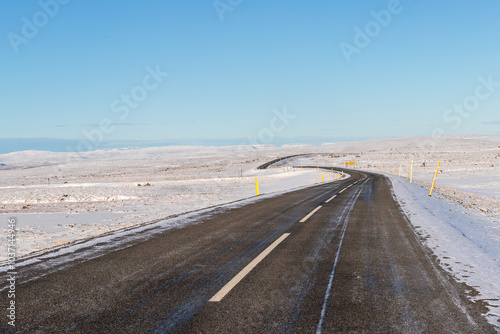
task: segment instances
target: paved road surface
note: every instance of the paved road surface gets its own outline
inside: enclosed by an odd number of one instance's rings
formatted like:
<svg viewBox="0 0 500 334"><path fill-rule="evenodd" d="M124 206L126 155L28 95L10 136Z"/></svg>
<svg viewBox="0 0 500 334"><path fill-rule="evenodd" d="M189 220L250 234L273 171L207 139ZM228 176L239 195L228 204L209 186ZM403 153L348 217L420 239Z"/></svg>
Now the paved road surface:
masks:
<svg viewBox="0 0 500 334"><path fill-rule="evenodd" d="M18 329L20 333L171 333L320 333L483 333L494 332L481 315L484 310L468 301L463 287L453 282L436 264L429 252L423 246L393 198L389 181L383 176L352 171L349 179L320 185L254 201L249 204L215 209L201 215L185 228L167 230L154 234L149 230L135 233L137 238L88 260L78 259L45 268L39 264L20 268L20 280L17 285ZM242 278L232 289L226 286L235 276ZM7 294L3 291L0 299L5 306ZM218 294L220 301L212 301Z"/></svg>

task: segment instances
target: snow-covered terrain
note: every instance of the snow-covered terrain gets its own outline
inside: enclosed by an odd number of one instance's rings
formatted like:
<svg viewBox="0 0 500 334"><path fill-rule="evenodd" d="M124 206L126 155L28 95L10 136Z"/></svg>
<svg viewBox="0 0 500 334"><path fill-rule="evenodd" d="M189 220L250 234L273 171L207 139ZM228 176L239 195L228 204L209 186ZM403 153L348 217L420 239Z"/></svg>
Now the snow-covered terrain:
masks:
<svg viewBox="0 0 500 334"><path fill-rule="evenodd" d="M321 172L308 169L275 168L268 170L257 170L256 166L276 158L279 150L274 147L236 147L209 148L201 147L173 147L87 152L66 161L65 153L37 152L19 152L0 156L0 161L6 165L0 172L0 221L5 232L8 219L15 216L17 222L18 252L20 256L54 246L174 215L255 196L255 178L258 177L260 194L276 193L321 182ZM338 179L336 174L324 173L326 183ZM6 254L0 254L0 261L6 259Z"/></svg>
<svg viewBox="0 0 500 334"><path fill-rule="evenodd" d="M345 155L337 147L332 150L337 153L297 159L288 163L310 165L333 165L340 166L347 161L354 161L360 169L386 174L391 179L396 197L424 245L428 247L436 257L439 265L460 283L466 284L471 300L484 306L487 310L487 319L500 331L500 160L500 137L462 137L442 139L440 146L433 149L418 148L419 140L394 140L383 143L377 142L347 143L343 148ZM439 160L441 163L433 196L429 196L430 187ZM407 165L412 159L414 167L414 180L412 184L407 177ZM338 147L334 144L322 146Z"/></svg>
<svg viewBox="0 0 500 334"><path fill-rule="evenodd" d="M418 235L437 257L440 266L451 274L458 282L467 284L471 289L469 293L471 298L477 303L481 303L490 308L487 317L490 322L500 328L500 220L498 214L491 218L481 213L449 200L446 193L442 194L438 192L429 197L429 189L425 184L409 183L406 179L390 175L396 196L401 206L415 228Z"/></svg>
<svg viewBox="0 0 500 334"><path fill-rule="evenodd" d="M388 139L360 142L323 144L319 146L295 145L276 147L269 145L251 146L201 147L160 147L137 149L115 149L80 153L62 153L27 151L0 155L0 226L6 234L8 218L16 218L19 256L76 240L102 235L109 232L174 215L255 196L255 177L259 178L260 194L270 194L319 183L323 173L326 181L337 181L337 174L308 169L299 169L300 165L343 166L346 161L355 161L358 168L379 173L390 174L396 196L426 246L434 252L441 266L458 280L475 289L471 296L476 301L489 305L489 320L498 326L500 288L500 136L462 137ZM313 153L309 156L293 158L276 164L272 170L257 170L256 166L279 157L303 153ZM433 197L426 196L439 160L441 164ZM413 160L414 181L411 185L406 178L408 165ZM402 177L394 176L396 166ZM0 254L0 260L5 260L4 254Z"/></svg>

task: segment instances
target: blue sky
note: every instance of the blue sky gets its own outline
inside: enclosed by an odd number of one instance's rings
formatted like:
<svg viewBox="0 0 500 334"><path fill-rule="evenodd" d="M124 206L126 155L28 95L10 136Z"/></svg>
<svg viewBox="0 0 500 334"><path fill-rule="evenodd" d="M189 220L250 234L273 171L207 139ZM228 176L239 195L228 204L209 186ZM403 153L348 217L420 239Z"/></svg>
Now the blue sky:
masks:
<svg viewBox="0 0 500 334"><path fill-rule="evenodd" d="M414 136L467 134L488 135L500 134L500 1L393 1L251 1L224 0L210 1L99 1L57 0L23 1L6 0L1 2L0 21L0 88L1 138L5 139L3 151L9 150L13 138L31 138L24 149L34 147L33 138L87 141L93 145L81 145L81 149L105 147L107 142L154 142L239 143L243 140L256 143L315 142ZM284 120L277 118L277 113L292 115ZM163 73L155 79L150 72ZM357 52L347 55L345 49Z"/></svg>

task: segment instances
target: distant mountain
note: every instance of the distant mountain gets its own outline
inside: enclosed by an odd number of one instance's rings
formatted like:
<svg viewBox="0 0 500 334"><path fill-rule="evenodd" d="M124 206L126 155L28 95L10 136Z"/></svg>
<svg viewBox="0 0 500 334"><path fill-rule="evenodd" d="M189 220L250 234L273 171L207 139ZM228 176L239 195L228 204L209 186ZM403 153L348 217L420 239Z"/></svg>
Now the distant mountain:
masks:
<svg viewBox="0 0 500 334"><path fill-rule="evenodd" d="M68 140L45 138L0 138L0 154L29 150L51 151L58 152L64 152L68 151L66 147L76 147L78 141L74 140Z"/></svg>
<svg viewBox="0 0 500 334"><path fill-rule="evenodd" d="M40 151L63 152L77 152L98 150L102 149L125 148L138 148L168 146L179 145L186 146L222 146L245 145L270 145L279 146L293 144L302 144L317 145L324 142L341 141L351 141L357 139L307 138L275 138L269 141L261 142L258 139L250 140L240 138L232 139L178 139L156 140L149 140L145 141L133 140L110 141L102 142L95 146L83 144L84 140L71 140L47 138L0 138L0 154L10 153L20 151Z"/></svg>

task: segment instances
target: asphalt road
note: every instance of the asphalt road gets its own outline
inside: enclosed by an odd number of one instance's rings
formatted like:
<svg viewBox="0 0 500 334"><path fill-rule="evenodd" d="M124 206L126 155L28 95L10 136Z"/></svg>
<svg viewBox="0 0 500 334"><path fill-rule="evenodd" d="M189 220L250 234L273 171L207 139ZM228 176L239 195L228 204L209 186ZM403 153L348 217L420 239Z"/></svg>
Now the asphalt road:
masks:
<svg viewBox="0 0 500 334"><path fill-rule="evenodd" d="M182 228L166 230L155 234L149 230L137 232L138 237L89 259L82 258L62 264L27 266L20 268L20 279L16 287L17 329L20 333L266 333L483 333L495 332L482 316L484 309L466 299L466 288L454 282L436 263L429 250L425 249L393 197L389 180L382 176L351 171L351 178L256 200L249 204L215 209L202 214L192 223ZM236 277L242 278L230 289L225 288ZM7 304L5 290L0 297L3 306ZM4 332L9 328L3 318L1 325Z"/></svg>

